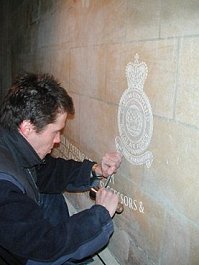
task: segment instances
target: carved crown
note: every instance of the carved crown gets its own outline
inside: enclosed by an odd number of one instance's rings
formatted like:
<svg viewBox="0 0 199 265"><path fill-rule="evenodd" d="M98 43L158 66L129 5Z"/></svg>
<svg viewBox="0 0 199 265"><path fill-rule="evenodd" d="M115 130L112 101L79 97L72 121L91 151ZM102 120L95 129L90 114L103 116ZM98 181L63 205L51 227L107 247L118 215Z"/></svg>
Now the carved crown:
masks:
<svg viewBox="0 0 199 265"><path fill-rule="evenodd" d="M134 62L131 62L127 64L126 69L126 76L128 85L128 89L136 89L143 90L145 80L146 80L148 72L148 68L146 64L143 62L139 62L139 55L136 53L134 57L135 58Z"/></svg>

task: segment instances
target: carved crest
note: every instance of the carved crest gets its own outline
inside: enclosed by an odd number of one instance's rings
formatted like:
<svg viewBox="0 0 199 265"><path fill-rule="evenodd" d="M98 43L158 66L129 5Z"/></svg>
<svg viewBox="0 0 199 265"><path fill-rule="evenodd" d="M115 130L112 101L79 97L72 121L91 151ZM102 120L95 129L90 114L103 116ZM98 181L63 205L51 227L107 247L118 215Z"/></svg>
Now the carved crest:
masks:
<svg viewBox="0 0 199 265"><path fill-rule="evenodd" d="M144 91L144 83L147 77L148 71L147 65L143 62L139 62L139 57L136 53L134 62L128 63L126 67L126 74L128 86L128 89L125 90L121 98L119 103L118 114L118 120L119 136L115 138L117 150L121 152L128 161L134 165L139 165L146 164L147 168L151 166L153 159L153 154L149 151L147 149L150 143L153 131L153 118L151 106L147 97Z"/></svg>

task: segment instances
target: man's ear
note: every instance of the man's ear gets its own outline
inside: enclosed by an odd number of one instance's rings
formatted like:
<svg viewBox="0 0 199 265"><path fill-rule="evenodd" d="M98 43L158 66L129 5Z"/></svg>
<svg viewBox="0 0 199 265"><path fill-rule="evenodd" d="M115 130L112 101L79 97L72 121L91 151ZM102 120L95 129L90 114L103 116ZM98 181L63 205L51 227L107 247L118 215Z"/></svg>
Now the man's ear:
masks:
<svg viewBox="0 0 199 265"><path fill-rule="evenodd" d="M19 131L23 136L27 138L34 129L34 127L32 123L31 124L30 120L25 120L23 121L22 121L19 127Z"/></svg>

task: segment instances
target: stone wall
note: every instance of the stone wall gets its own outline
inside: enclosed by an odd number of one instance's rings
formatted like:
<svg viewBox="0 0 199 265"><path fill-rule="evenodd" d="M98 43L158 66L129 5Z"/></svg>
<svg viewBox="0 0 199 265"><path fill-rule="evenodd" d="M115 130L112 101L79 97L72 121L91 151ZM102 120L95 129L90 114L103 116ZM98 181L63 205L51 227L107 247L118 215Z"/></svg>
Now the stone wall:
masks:
<svg viewBox="0 0 199 265"><path fill-rule="evenodd" d="M146 62L148 69L148 75L144 85L144 91L151 105L153 116L153 134L148 147L154 156L151 166L131 164L124 156L122 166L110 185L113 190L118 193L125 206L124 212L114 217L115 231L108 248L121 265L199 265L199 259L199 175L199 20L199 1L193 0L59 0L25 0L23 1L10 1L10 11L12 26L10 36L12 51L11 65L13 75L22 70L49 72L56 76L73 98L76 108L75 120L68 121L63 137L62 154L67 151L66 140L70 142L73 150L78 150L91 159L99 161L105 152L115 150L115 138L119 135L118 120L118 109L121 98L128 85L125 73L126 65L134 60L135 54L139 54L140 61ZM67 194L77 209L88 207L90 203L88 196Z"/></svg>
<svg viewBox="0 0 199 265"><path fill-rule="evenodd" d="M1 6L0 11L0 57L0 104L6 90L10 85L11 83L11 64L10 66L11 61L10 54L11 54L9 38L9 28L10 24L9 23L10 21L9 2L4 0L0 2Z"/></svg>

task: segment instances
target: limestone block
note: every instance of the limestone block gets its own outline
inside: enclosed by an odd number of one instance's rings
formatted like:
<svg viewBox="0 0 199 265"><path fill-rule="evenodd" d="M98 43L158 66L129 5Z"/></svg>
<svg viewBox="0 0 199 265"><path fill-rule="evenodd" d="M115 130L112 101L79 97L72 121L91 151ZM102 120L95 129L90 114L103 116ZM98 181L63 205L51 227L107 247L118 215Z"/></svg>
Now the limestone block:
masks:
<svg viewBox="0 0 199 265"><path fill-rule="evenodd" d="M87 97L81 97L80 102L80 149L83 150L87 154L93 159L100 159L107 152L116 151L115 142L116 131L117 129L116 110L115 106L106 104L106 103Z"/></svg>
<svg viewBox="0 0 199 265"><path fill-rule="evenodd" d="M195 35L199 34L199 19L198 15L199 7L199 2L196 0L168 0L166 1L162 1L161 4L161 18L160 37L164 37L162 38L169 37L180 36L191 35Z"/></svg>
<svg viewBox="0 0 199 265"><path fill-rule="evenodd" d="M52 51L50 55L50 64L51 68L50 72L56 77L64 88L68 91L69 89L69 69L70 69L69 65L70 57L70 53L69 49L57 49L59 50Z"/></svg>
<svg viewBox="0 0 199 265"><path fill-rule="evenodd" d="M131 238L130 251L135 252L135 248L139 249L137 256L138 261L148 261L149 259L154 262L155 265L158 261L158 259L160 248L160 244L164 228L165 210L163 205L162 205L151 196L148 194L143 192L137 185L133 184L128 180L123 178L117 177L115 181L116 190L118 190L123 194L124 202L124 211L122 214L115 217L115 220L118 228L126 231L129 236L130 240Z"/></svg>
<svg viewBox="0 0 199 265"><path fill-rule="evenodd" d="M198 209L199 193L195 191L198 190L199 184L198 171L199 173L199 138L198 131L178 123L155 118L153 138L151 144L151 149L155 158L150 170L146 170L143 180L142 188L152 195L154 199L158 200L165 207L171 209L177 213L182 214L194 222L198 222L199 211Z"/></svg>
<svg viewBox="0 0 199 265"><path fill-rule="evenodd" d="M125 231L117 229L113 235L111 239L111 249L114 249L117 254L117 255L121 261L126 261L128 260L129 252L130 239L128 234ZM122 241L122 245L121 243Z"/></svg>
<svg viewBox="0 0 199 265"><path fill-rule="evenodd" d="M187 264L193 265L197 264L199 260L199 254L198 250L199 246L199 230L198 226L191 223L190 225L189 223L189 228L190 244L189 261L189 263Z"/></svg>
<svg viewBox="0 0 199 265"><path fill-rule="evenodd" d="M115 179L115 185L117 185L117 176L118 174L119 178L123 178L127 179L132 183L131 185L137 184L135 185L141 185L143 180L144 172L144 166L134 166L127 160L123 157L122 162L117 174L114 179Z"/></svg>
<svg viewBox="0 0 199 265"><path fill-rule="evenodd" d="M61 43L69 42L70 35L70 31L69 27L70 25L69 20L70 18L68 14L68 10L66 9L59 9L54 12L50 13L48 13L43 17L42 18L39 24L38 35L38 46L39 48L43 47L60 46L63 44Z"/></svg>
<svg viewBox="0 0 199 265"><path fill-rule="evenodd" d="M51 66L50 59L49 50L45 49L39 49L35 57L35 62L34 60L35 67L39 72L53 74L50 72Z"/></svg>
<svg viewBox="0 0 199 265"><path fill-rule="evenodd" d="M126 39L127 41L138 40L157 39L159 36L160 13L160 1L158 0L149 1L147 0L142 1L136 0L128 0L128 4L127 17Z"/></svg>
<svg viewBox="0 0 199 265"><path fill-rule="evenodd" d="M199 128L199 111L198 113L199 105L199 69L198 65L199 55L199 38L189 38L185 40L182 40L180 52L179 71L179 80L177 93L176 104L176 119L179 121Z"/></svg>
<svg viewBox="0 0 199 265"><path fill-rule="evenodd" d="M74 1L72 8L70 11L70 21L71 29L70 33L73 46L77 46L89 44L100 44L110 42L118 42L123 40L125 36L125 30L126 8L126 1L124 0L105 1L105 0L97 1L99 0L83 0L81 1Z"/></svg>
<svg viewBox="0 0 199 265"><path fill-rule="evenodd" d="M102 98L105 92L105 51L105 47L97 46L99 47L77 48L71 50L70 77L70 87L73 92L78 93L92 97Z"/></svg>
<svg viewBox="0 0 199 265"><path fill-rule="evenodd" d="M81 117L80 110L80 102L79 95L73 93L69 93L70 96L72 97L75 108L75 115L73 119L68 119L66 125L64 129L64 135L68 136L66 138L70 139L74 142L75 142L77 146L79 146L80 140L80 115Z"/></svg>
<svg viewBox="0 0 199 265"><path fill-rule="evenodd" d="M55 19L56 21L55 14L48 18L48 19L41 22L40 22L39 26L38 35L38 46L39 48L48 46L52 46L53 44L57 43L56 30L56 25L55 27L56 22Z"/></svg>
<svg viewBox="0 0 199 265"><path fill-rule="evenodd" d="M172 213L167 215L165 225L165 229L163 239L161 261L161 265L171 265L176 264L185 265L189 264L191 265L193 264L189 263L190 243L189 227L187 225L186 221L182 218L176 218L175 214Z"/></svg>
<svg viewBox="0 0 199 265"><path fill-rule="evenodd" d="M41 16L44 17L44 15L48 12L52 13L56 8L59 1L60 3L60 0L55 0L57 1L51 0L46 1L44 0L40 0L40 8Z"/></svg>

